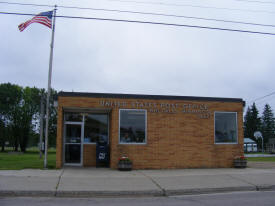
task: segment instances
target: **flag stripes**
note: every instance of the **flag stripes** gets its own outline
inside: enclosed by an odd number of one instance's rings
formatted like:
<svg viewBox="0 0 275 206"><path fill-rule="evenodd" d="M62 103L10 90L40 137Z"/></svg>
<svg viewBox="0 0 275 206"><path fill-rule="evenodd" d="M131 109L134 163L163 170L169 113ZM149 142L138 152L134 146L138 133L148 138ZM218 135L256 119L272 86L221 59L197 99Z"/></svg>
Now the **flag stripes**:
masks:
<svg viewBox="0 0 275 206"><path fill-rule="evenodd" d="M52 17L53 11L47 11L49 12L45 12L39 13L39 14L35 16L31 19L19 25L18 27L20 31L20 32L25 31L23 30L31 24L34 23L39 23L46 26L50 28L52 28Z"/></svg>

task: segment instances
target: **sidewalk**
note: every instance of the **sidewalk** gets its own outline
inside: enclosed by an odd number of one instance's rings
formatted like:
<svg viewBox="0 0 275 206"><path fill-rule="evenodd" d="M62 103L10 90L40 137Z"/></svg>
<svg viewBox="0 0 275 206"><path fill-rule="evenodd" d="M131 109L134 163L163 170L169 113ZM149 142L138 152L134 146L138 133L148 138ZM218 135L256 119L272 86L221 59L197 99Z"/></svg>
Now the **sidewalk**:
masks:
<svg viewBox="0 0 275 206"><path fill-rule="evenodd" d="M23 170L0 170L0 196L54 196L77 197L93 197L136 196L167 196L174 195L195 194L237 191L275 190L275 169L248 168L244 169L236 169L232 168L222 169L187 169L165 170L136 170L128 172L123 172L115 170L100 168L66 168L59 170L33 170L29 169Z"/></svg>

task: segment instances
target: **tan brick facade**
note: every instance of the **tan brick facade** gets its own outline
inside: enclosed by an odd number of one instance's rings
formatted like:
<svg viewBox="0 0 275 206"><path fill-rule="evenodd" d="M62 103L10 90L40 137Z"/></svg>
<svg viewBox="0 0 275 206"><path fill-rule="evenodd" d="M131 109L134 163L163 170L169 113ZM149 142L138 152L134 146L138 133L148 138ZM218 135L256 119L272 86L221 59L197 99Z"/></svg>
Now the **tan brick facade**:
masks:
<svg viewBox="0 0 275 206"><path fill-rule="evenodd" d="M133 169L140 169L185 168L201 168L232 167L234 156L243 155L243 101L228 101L200 99L189 100L181 99L158 99L140 98L136 99L126 98L110 98L71 96L64 96L60 95L58 99L58 119L56 165L60 169L63 165L63 113L66 108L89 109L109 109L109 130L110 152L110 167L116 169L118 158L122 155L127 155L133 162ZM146 144L119 144L119 109L147 109L147 140ZM215 144L214 135L214 111L229 112L237 112L238 140L238 144ZM83 144L83 166L95 166L96 153L94 144ZM208 110L200 112L200 105L206 105ZM189 109L194 112L183 112L184 109Z"/></svg>

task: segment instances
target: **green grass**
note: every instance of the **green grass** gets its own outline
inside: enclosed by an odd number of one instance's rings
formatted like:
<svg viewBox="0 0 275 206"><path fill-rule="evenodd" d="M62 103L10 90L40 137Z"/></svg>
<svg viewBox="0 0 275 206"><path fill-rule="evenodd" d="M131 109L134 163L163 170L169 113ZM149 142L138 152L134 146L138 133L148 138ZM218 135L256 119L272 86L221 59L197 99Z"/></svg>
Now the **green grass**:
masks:
<svg viewBox="0 0 275 206"><path fill-rule="evenodd" d="M23 154L14 154L6 152L0 152L0 170L11 170L30 169L42 169L44 168L43 163L44 159L44 155L40 160L38 150L34 148L33 148L26 150L28 151ZM51 169L55 169L56 161L56 153L54 149L50 149L48 153L48 168Z"/></svg>
<svg viewBox="0 0 275 206"><path fill-rule="evenodd" d="M267 152L261 153L263 152L248 152L244 154L271 154Z"/></svg>
<svg viewBox="0 0 275 206"><path fill-rule="evenodd" d="M247 160L249 161L253 161L268 162L275 162L275 157L247 157Z"/></svg>

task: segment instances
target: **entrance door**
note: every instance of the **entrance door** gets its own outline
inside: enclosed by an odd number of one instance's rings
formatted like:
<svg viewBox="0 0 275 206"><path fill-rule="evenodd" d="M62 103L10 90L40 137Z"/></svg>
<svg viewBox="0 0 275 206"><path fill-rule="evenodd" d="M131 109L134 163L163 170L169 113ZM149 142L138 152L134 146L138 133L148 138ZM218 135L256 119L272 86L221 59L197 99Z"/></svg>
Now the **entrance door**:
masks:
<svg viewBox="0 0 275 206"><path fill-rule="evenodd" d="M109 163L109 146L108 148L109 140L109 119L107 113L87 113L69 112L64 113L64 151L63 160L65 165L69 165L82 166L84 161L85 166L89 166L93 165L96 161L96 157L88 156L96 153L96 147L90 145L96 145L98 142L106 145L106 153L107 155L105 161L107 166Z"/></svg>
<svg viewBox="0 0 275 206"><path fill-rule="evenodd" d="M65 164L72 165L82 165L82 124L80 123L75 123L73 124L65 124Z"/></svg>

